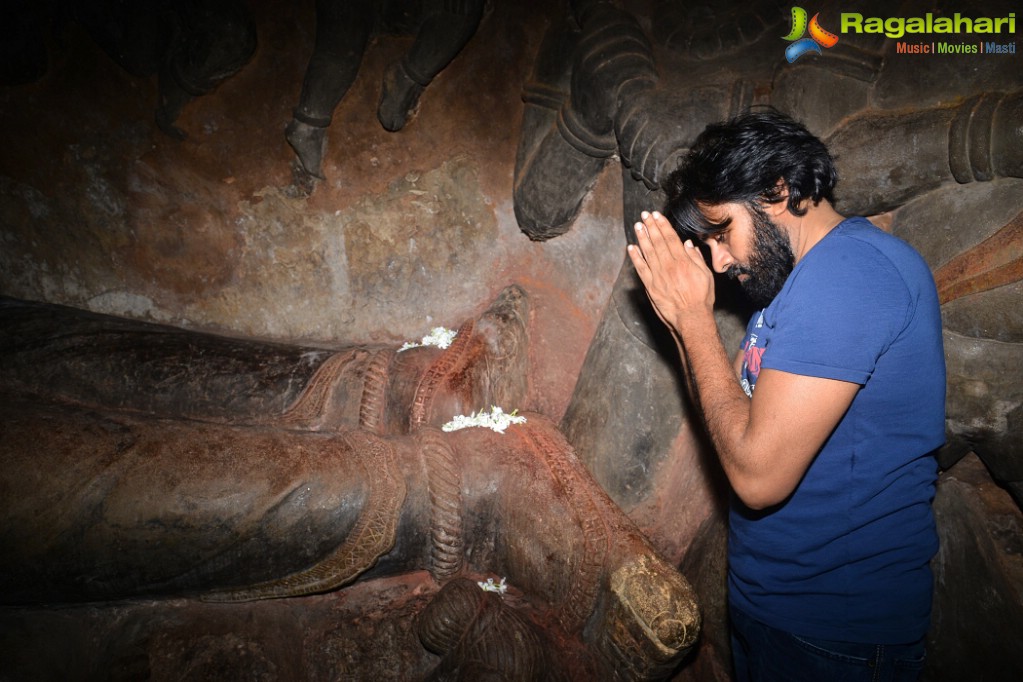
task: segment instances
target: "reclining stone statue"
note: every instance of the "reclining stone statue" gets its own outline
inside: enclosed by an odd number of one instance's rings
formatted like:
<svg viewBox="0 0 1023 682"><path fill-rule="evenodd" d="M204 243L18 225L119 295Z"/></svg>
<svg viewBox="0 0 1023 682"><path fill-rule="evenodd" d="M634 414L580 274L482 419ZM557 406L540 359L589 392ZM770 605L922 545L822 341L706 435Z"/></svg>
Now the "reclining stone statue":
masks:
<svg viewBox="0 0 1023 682"><path fill-rule="evenodd" d="M0 307L1 390L10 409L0 433L0 603L22 606L177 596L229 604L334 591L354 581L426 569L439 585L467 576L500 575L547 608L558 628L596 653L597 667L640 680L664 678L684 656L699 632L699 613L689 585L655 550L587 472L554 424L534 412L502 432L473 428L446 432L437 427L456 414L524 400L527 300L522 290L512 286L478 320L465 323L448 349L424 347L403 351L381 348L301 349L220 338L51 307L6 300ZM456 655L444 664L452 670L464 664Z"/></svg>

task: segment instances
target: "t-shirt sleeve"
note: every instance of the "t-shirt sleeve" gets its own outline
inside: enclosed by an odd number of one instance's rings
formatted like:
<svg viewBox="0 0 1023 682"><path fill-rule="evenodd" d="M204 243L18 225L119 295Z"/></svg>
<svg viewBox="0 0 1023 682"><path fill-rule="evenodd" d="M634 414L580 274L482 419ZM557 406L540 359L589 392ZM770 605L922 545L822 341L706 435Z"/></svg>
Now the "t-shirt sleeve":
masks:
<svg viewBox="0 0 1023 682"><path fill-rule="evenodd" d="M762 367L798 374L866 384L879 358L906 324L911 298L904 281L892 263L872 246L855 239L835 240L824 253L812 253L813 260L794 270L786 287L769 309L764 323L771 328L770 339L763 356Z"/></svg>

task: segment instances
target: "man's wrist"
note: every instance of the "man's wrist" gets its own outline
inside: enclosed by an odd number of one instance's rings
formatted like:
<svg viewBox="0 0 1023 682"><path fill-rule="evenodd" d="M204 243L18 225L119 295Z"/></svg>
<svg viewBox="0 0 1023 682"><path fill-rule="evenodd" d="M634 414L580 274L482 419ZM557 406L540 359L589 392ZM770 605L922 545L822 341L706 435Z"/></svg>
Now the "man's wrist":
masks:
<svg viewBox="0 0 1023 682"><path fill-rule="evenodd" d="M684 339L705 337L708 332L712 332L717 337L717 325L712 309L701 309L675 315L674 326L679 335Z"/></svg>

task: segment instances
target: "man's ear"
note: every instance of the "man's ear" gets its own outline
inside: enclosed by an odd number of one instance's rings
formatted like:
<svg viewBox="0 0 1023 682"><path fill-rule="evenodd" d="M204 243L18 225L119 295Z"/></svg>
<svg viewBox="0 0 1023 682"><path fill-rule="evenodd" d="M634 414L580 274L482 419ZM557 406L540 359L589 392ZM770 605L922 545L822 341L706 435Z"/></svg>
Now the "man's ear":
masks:
<svg viewBox="0 0 1023 682"><path fill-rule="evenodd" d="M783 178L779 178L776 183L775 188L775 195L776 201L770 202L763 199L760 203L762 209L767 215L772 217L780 215L786 212L788 208L789 188Z"/></svg>

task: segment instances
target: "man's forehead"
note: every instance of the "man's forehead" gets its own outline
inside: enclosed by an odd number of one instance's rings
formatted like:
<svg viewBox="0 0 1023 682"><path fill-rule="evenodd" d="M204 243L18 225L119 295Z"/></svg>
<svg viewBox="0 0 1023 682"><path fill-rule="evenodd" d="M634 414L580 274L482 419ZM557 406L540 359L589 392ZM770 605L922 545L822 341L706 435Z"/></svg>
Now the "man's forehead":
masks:
<svg viewBox="0 0 1023 682"><path fill-rule="evenodd" d="M746 211L745 206L739 203L729 202L730 203L712 204L698 202L697 205L702 214L712 223L721 223L727 220L734 220L744 215Z"/></svg>

